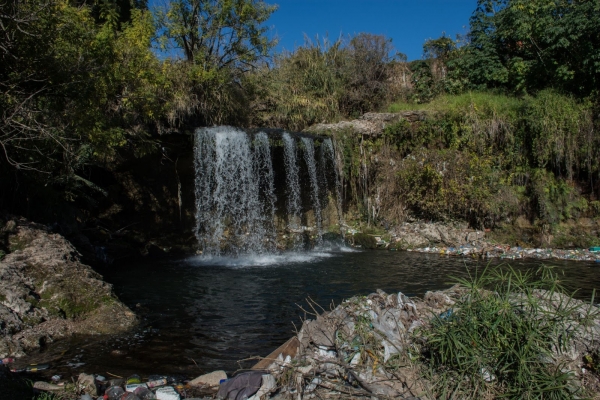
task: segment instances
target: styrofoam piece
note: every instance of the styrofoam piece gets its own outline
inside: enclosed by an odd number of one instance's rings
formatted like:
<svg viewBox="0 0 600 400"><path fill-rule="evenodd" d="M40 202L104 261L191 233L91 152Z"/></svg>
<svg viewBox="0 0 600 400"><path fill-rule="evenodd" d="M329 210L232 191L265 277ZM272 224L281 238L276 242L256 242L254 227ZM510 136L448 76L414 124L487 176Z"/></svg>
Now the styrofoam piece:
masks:
<svg viewBox="0 0 600 400"><path fill-rule="evenodd" d="M165 386L167 387L162 387L157 389L155 393L156 395L157 400L180 400L180 395L176 392L174 388L170 386Z"/></svg>

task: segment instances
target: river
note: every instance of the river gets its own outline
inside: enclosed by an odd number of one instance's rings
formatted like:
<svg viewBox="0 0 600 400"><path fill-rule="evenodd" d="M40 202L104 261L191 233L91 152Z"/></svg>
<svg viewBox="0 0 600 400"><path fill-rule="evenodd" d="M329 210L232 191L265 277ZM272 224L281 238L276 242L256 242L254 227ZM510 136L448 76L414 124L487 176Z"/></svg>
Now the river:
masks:
<svg viewBox="0 0 600 400"><path fill-rule="evenodd" d="M217 369L231 371L252 365L254 361L237 362L255 356L265 356L293 335L305 316L301 308L310 310L305 299L309 298L326 309L354 295L367 295L379 288L389 293L400 291L409 296L423 296L426 291L448 288L455 277L464 277L476 273L487 265L487 261L420 253L384 251L361 251L339 248L311 252L234 258L204 258L199 256L183 258L145 259L133 262L123 262L102 272L106 280L113 284L119 298L143 318L141 328L127 336L110 338L82 337L49 348L55 371L126 375L134 373L145 374L177 374L192 376ZM564 273L564 283L578 290L576 297L589 299L594 289L600 288L599 265L585 262L553 261L545 263ZM511 261L511 265L519 269L537 269L542 264L532 261ZM39 361L42 354L32 356L32 360Z"/></svg>

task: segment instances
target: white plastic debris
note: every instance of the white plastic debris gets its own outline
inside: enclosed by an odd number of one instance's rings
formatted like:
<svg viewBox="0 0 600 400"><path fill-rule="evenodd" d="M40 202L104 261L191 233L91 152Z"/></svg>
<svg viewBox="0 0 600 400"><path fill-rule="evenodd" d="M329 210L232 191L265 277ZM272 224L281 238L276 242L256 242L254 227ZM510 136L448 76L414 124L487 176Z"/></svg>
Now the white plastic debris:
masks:
<svg viewBox="0 0 600 400"><path fill-rule="evenodd" d="M165 386L167 387L162 387L156 390L156 392L155 392L157 400L180 400L180 395L176 392L174 388L170 386Z"/></svg>
<svg viewBox="0 0 600 400"><path fill-rule="evenodd" d="M309 393L315 390L318 385L322 383L322 380L319 378L314 378L309 385L307 385L305 389L305 393Z"/></svg>
<svg viewBox="0 0 600 400"><path fill-rule="evenodd" d="M481 374L483 378L486 382L491 382L495 380L496 379L495 375L491 374L487 369L488 368L482 368L481 370Z"/></svg>

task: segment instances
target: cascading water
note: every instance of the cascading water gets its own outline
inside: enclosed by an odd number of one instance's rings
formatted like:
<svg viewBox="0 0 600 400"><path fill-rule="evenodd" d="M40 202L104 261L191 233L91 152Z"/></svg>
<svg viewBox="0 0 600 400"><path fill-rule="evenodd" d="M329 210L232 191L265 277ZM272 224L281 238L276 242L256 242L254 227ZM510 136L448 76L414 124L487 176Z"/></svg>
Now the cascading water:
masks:
<svg viewBox="0 0 600 400"><path fill-rule="evenodd" d="M343 223L342 196L342 187L340 178L338 170L335 159L335 154L332 140L328 138L323 141L321 148L324 154L324 160L329 159L331 162L331 168L333 169L335 177L336 202L336 206L338 215L338 224L341 226ZM325 165L323 168L324 171L329 170Z"/></svg>
<svg viewBox="0 0 600 400"><path fill-rule="evenodd" d="M286 178L286 193L287 197L286 201L286 205L288 221L288 228L293 231L300 229L301 199L301 195L299 171L296 154L296 145L294 140L289 133L285 132L282 136L284 147L284 158Z"/></svg>
<svg viewBox="0 0 600 400"><path fill-rule="evenodd" d="M261 253L270 250L269 242L274 243L268 234L274 232L272 215L274 208L272 167L267 167L264 174L266 162L270 163L270 154L268 145L263 145L266 137L258 139L253 153L249 137L245 132L228 127L219 127L198 130L196 137L195 154L196 174L197 224L196 235L205 254L217 255L224 251L232 254L247 253ZM265 216L265 206L261 198L271 198L266 207L271 209L271 218Z"/></svg>
<svg viewBox="0 0 600 400"><path fill-rule="evenodd" d="M254 175L258 178L259 190L263 193L262 208L262 224L266 229L266 233L269 244L268 249L272 250L275 245L276 234L274 222L276 209L275 207L276 197L274 191L274 178L273 165L271 156L270 145L268 137L265 132L259 132L255 138L255 149L254 153L255 167Z"/></svg>
<svg viewBox="0 0 600 400"><path fill-rule="evenodd" d="M320 244L322 240L322 211L319 196L319 189L315 157L314 142L308 138L304 137L301 139L304 146L304 156L306 164L307 164L310 181L311 191L311 197L315 219L317 238L317 243Z"/></svg>
<svg viewBox="0 0 600 400"><path fill-rule="evenodd" d="M278 216L287 221L287 225L292 241L287 243L295 250L299 249L303 240L301 223L305 212L313 210L317 245L322 243L323 209L319 194L328 202L328 180L332 173L324 170L335 165L331 139L324 139L318 166L315 159L315 141L321 138L302 137L303 157L309 181L303 183L296 139L291 133L284 133L276 137L282 139L283 148L274 156L268 133L260 132L254 134L230 127L198 128L195 141L196 193L196 236L204 254L214 256L225 254L235 256L243 254L266 254L275 252L278 246L275 224ZM275 183L278 170L274 170L274 159L283 164L285 172L285 190L277 190ZM285 210L276 210L276 193L285 193ZM310 189L310 203L302 204L302 188Z"/></svg>

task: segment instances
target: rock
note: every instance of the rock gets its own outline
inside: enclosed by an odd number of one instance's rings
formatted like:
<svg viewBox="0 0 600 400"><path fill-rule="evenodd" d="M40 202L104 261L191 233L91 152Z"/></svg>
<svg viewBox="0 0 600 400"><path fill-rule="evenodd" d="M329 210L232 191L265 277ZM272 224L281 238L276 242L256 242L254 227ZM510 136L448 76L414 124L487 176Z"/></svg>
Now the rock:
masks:
<svg viewBox="0 0 600 400"><path fill-rule="evenodd" d="M134 326L137 320L134 314L114 296L111 285L103 281L101 276L90 267L82 263L75 248L61 235L49 232L46 227L29 222L24 219L16 219L14 225L9 227L8 241L11 252L0 260L0 341L11 344L12 351L28 351L39 348L42 343L50 343L56 339L66 337L76 333L93 334L110 334L123 332ZM0 353L7 350L0 348Z"/></svg>
<svg viewBox="0 0 600 400"><path fill-rule="evenodd" d="M477 230L468 229L468 227L458 224L430 223L406 223L395 228L391 232L397 247L403 249L407 249L429 247L442 245L444 246L457 247L481 242L484 240L485 232Z"/></svg>
<svg viewBox="0 0 600 400"><path fill-rule="evenodd" d="M401 120L406 120L410 122L414 122L424 120L428 114L424 111L407 111L398 113L366 113L358 119L350 121L341 121L337 123L325 124L315 124L304 131L320 134L330 132L337 132L347 130L351 130L359 134L372 137L377 137L381 135L386 127Z"/></svg>
<svg viewBox="0 0 600 400"><path fill-rule="evenodd" d="M221 370L217 370L219 371L214 371L210 373L199 376L191 381L190 380L189 385L194 386L216 386L220 385L220 380L227 380L227 374Z"/></svg>
<svg viewBox="0 0 600 400"><path fill-rule="evenodd" d="M377 241L374 236L362 233L357 233L352 236L352 239L355 246L359 246L366 249L373 249L377 248Z"/></svg>

